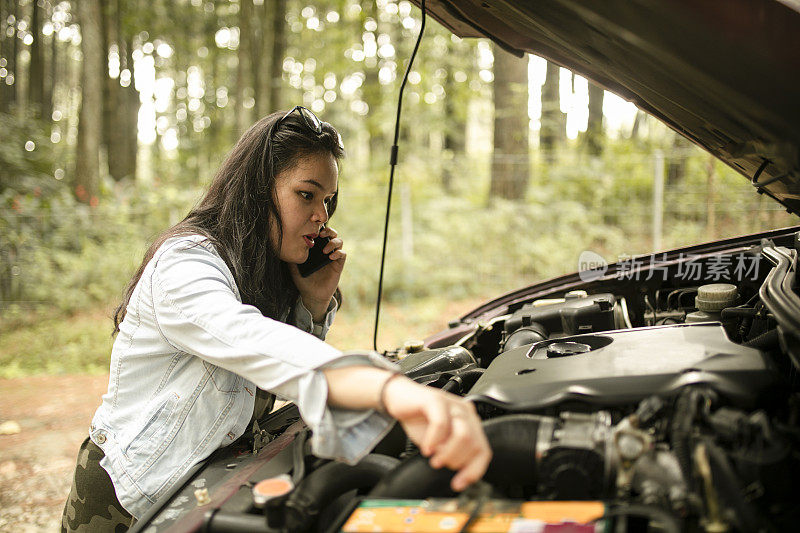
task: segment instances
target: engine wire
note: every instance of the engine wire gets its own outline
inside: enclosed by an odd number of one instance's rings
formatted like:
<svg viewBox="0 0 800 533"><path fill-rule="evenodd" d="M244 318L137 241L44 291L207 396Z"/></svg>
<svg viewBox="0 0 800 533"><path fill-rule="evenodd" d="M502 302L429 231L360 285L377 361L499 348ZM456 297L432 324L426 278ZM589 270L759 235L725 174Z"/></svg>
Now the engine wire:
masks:
<svg viewBox="0 0 800 533"><path fill-rule="evenodd" d="M652 313L653 315L653 320L651 324L649 325L655 325L657 319L657 315L655 307L654 307L650 301L649 295L645 293L644 298L644 302L645 304ZM645 320L646 322L646 318L645 316Z"/></svg>
<svg viewBox="0 0 800 533"><path fill-rule="evenodd" d="M623 319L625 324L628 329L632 329L633 327L630 318L627 305L626 299L622 296L619 300L619 304L622 312Z"/></svg>
<svg viewBox="0 0 800 533"><path fill-rule="evenodd" d="M481 511L490 498L492 491L491 485L483 481L478 481L463 492L465 492L464 496L475 501L467 521L462 526L459 531L459 533L465 533L478 517Z"/></svg>
<svg viewBox="0 0 800 533"><path fill-rule="evenodd" d="M374 329L373 342L373 349L378 352L377 343L377 338L381 303L387 241L389 222L390 218L391 202L394 178L394 174L398 158L398 147L403 93L415 58L423 36L426 20L426 4L425 0L421 0L420 5L422 15L420 30L403 78L401 84L398 99L393 144L391 149L390 162L390 172L383 239L377 297Z"/></svg>
<svg viewBox="0 0 800 533"><path fill-rule="evenodd" d="M293 456L293 469L292 480L296 487L305 477L305 446L308 436L309 430L304 430L297 434L294 445Z"/></svg>

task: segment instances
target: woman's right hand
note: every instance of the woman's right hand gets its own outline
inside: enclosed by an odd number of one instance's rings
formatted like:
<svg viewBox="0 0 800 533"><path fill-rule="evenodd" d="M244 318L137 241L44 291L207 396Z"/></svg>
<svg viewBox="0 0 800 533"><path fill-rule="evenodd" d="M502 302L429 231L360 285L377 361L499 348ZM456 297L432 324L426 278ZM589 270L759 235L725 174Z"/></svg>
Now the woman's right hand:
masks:
<svg viewBox="0 0 800 533"><path fill-rule="evenodd" d="M381 390L381 400L388 414L400 422L410 439L417 445L424 456L428 457L432 468L446 467L457 472L450 483L453 491L461 491L484 475L493 456L473 403L435 388L423 386L403 376L392 376Z"/></svg>

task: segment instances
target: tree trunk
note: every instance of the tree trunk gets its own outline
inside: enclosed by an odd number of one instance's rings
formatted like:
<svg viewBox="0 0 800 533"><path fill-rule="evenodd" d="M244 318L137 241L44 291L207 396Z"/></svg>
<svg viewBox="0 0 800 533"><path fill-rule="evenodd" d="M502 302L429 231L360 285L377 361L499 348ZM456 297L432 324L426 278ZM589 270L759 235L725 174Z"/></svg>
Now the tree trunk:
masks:
<svg viewBox="0 0 800 533"><path fill-rule="evenodd" d="M494 60L494 134L490 198L523 199L526 191L530 173L529 164L528 72L528 57L518 58L496 46L493 46Z"/></svg>
<svg viewBox="0 0 800 533"><path fill-rule="evenodd" d="M43 99L43 105L42 116L48 121L52 120L52 115L54 107L54 96L57 77L57 36L55 30L50 36L50 50L48 68L49 72L45 80ZM48 3L47 19L52 21L53 4Z"/></svg>
<svg viewBox="0 0 800 533"><path fill-rule="evenodd" d="M464 157L466 138L466 116L463 112L467 102L457 102L454 96L454 83L451 72L446 75L445 83L446 99L444 103L445 111L445 126L443 146L444 152L444 165L442 169L442 188L447 192L453 192L453 181L455 177L454 163Z"/></svg>
<svg viewBox="0 0 800 533"><path fill-rule="evenodd" d="M8 8L8 0L0 0L0 56L5 62L8 75L8 59L11 41L6 35L9 27L7 23L9 15ZM0 112L8 113L9 109L9 104L8 87L6 84L7 79L4 77L0 79Z"/></svg>
<svg viewBox="0 0 800 533"><path fill-rule="evenodd" d="M445 116L444 125L442 180L442 187L447 192L453 192L453 180L456 176L456 161L463 159L466 145L467 111L469 102L463 97L458 97L459 84L454 77L458 62L452 60L459 57L459 48L453 45L452 41L448 41L448 55L450 60L443 84L445 91L444 112Z"/></svg>
<svg viewBox="0 0 800 533"><path fill-rule="evenodd" d="M273 38L269 74L270 78L269 83L269 105L272 111L283 108L282 93L283 80L282 79L284 57L287 44L287 39L285 31L286 24L285 20L287 8L287 4L286 0L274 0L274 2L270 2L274 7L272 23L272 34ZM265 0L265 6L268 4Z"/></svg>
<svg viewBox="0 0 800 533"><path fill-rule="evenodd" d="M631 131L630 135L630 139L635 140L638 138L639 134L642 124L646 122L646 115L642 110L637 109Z"/></svg>
<svg viewBox="0 0 800 533"><path fill-rule="evenodd" d="M17 70L19 50L19 38L17 34L18 17L19 13L18 3L14 0L6 0L6 6L10 4L11 8L5 12L7 20L10 14L13 19L13 24L9 25L4 34L6 38L6 44L7 51L4 51L4 56L7 61L7 74L3 81L5 82L4 87L3 109L7 112L12 112L17 102L17 88L19 84L17 78Z"/></svg>
<svg viewBox="0 0 800 533"><path fill-rule="evenodd" d="M112 102L112 83L115 81L108 75L108 62L107 62L110 44L114 41L111 35L110 10L111 8L108 2L102 2L100 12L101 48L102 52L101 55L100 68L102 83L102 132L100 142L101 146L101 150L105 152L107 162L111 157L111 149L109 137L113 128L113 113L118 108L116 102ZM109 174L111 165L109 161Z"/></svg>
<svg viewBox="0 0 800 533"><path fill-rule="evenodd" d="M245 107L245 99L252 90L251 82L252 78L251 60L255 59L250 54L252 38L251 18L253 17L253 0L241 0L239 15L239 46L237 52L238 60L236 74L236 93L235 97L236 133L237 139L253 123L252 108Z"/></svg>
<svg viewBox="0 0 800 533"><path fill-rule="evenodd" d="M555 159L555 151L566 134L566 115L560 111L560 98L559 87L560 67L556 64L548 61L545 80L542 87L541 102L540 149L544 156L544 160L550 165Z"/></svg>
<svg viewBox="0 0 800 533"><path fill-rule="evenodd" d="M122 127L124 123L123 89L118 80L109 76L107 64L107 56L110 45L115 44L120 58L120 66L122 66L123 47L119 30L121 25L121 17L119 1L105 3L103 12L105 44L102 65L102 70L104 82L103 123L103 142L106 148L109 175L116 181L120 181L130 175L131 171L126 153L126 127Z"/></svg>
<svg viewBox="0 0 800 533"><path fill-rule="evenodd" d="M604 89L589 81L588 90L588 120L587 129L584 135L584 143L589 154L597 156L602 153L604 142L603 119L603 111Z"/></svg>
<svg viewBox="0 0 800 533"><path fill-rule="evenodd" d="M383 165L388 159L388 142L383 134L383 123L379 109L381 107L382 93L377 67L370 68L365 65L364 70L365 77L361 89L361 97L368 107L368 112L364 119L368 136L369 154L369 165ZM378 23L379 19L378 7L376 0L361 0L361 6L360 27L363 29L367 19L371 19Z"/></svg>
<svg viewBox="0 0 800 533"><path fill-rule="evenodd" d="M131 82L127 87L123 87L121 99L123 103L123 112L125 116L123 122L124 128L123 143L124 149L120 164L122 168L121 171L123 175L132 180L136 179L138 144L138 114L140 106L140 96L134 85L135 69L132 57L133 45L132 39L126 40L126 47L128 58L128 69L130 70Z"/></svg>
<svg viewBox="0 0 800 533"><path fill-rule="evenodd" d="M44 107L44 58L43 35L41 29L41 9L38 2L33 0L30 32L33 37L30 52L31 55L28 85L28 106L35 118L41 118Z"/></svg>
<svg viewBox="0 0 800 533"><path fill-rule="evenodd" d="M81 34L81 48L83 56L81 68L82 72L82 86L79 119L78 143L76 157L75 193L79 201L92 204L96 203L99 190L99 161L100 139L102 127L102 94L103 76L99 67L102 59L101 9L99 0L83 0L77 2Z"/></svg>
<svg viewBox="0 0 800 533"><path fill-rule="evenodd" d="M138 7L137 0L116 0L116 6L117 16L115 20L121 72L127 70L130 77L123 81L121 73L118 93L119 111L117 115L120 147L114 156L115 179L119 176L125 179L135 180L136 176L138 144L138 113L140 105L139 94L134 85L135 71L133 56L133 33L122 21L136 11Z"/></svg>
<svg viewBox="0 0 800 533"><path fill-rule="evenodd" d="M261 10L261 16L257 31L259 39L258 43L259 51L257 57L261 59L252 66L261 70L259 89L261 96L261 106L259 110L259 117L266 115L279 109L280 101L275 102L272 93L272 69L274 58L276 33L274 35L274 25L280 21L281 40L284 41L283 48L280 52L280 63L279 71L282 72L282 63L286 45L285 28L285 18L288 7L285 1L281 2L264 0Z"/></svg>
<svg viewBox="0 0 800 533"><path fill-rule="evenodd" d="M691 142L678 133L673 133L672 151L668 160L667 175L667 182L668 186L674 186L682 182L686 174L687 161L688 157L688 152L691 146Z"/></svg>
<svg viewBox="0 0 800 533"><path fill-rule="evenodd" d="M269 56L269 51L266 47L269 42L270 31L272 26L271 19L276 2L272 1L264 1L263 5L259 8L253 5L251 13L253 23L250 27L249 56L250 77L252 81L254 104L253 112L259 118L268 113L270 109L268 82L264 80L269 78L269 69L263 67Z"/></svg>
<svg viewBox="0 0 800 533"><path fill-rule="evenodd" d="M218 47L212 46L210 54L210 68L207 72L206 78L207 104L211 109L209 113L211 122L208 128L208 137L211 141L212 148L209 152L209 155L224 146L222 135L225 129L226 115L223 110L216 106L216 98L217 88L220 86L221 72L222 53ZM217 30L216 26L208 33L213 35ZM209 166L213 168L213 158Z"/></svg>
<svg viewBox="0 0 800 533"><path fill-rule="evenodd" d="M706 211L707 215L706 226L706 236L710 239L716 239L716 209L715 178L715 157L709 154L706 163L707 185L707 202Z"/></svg>

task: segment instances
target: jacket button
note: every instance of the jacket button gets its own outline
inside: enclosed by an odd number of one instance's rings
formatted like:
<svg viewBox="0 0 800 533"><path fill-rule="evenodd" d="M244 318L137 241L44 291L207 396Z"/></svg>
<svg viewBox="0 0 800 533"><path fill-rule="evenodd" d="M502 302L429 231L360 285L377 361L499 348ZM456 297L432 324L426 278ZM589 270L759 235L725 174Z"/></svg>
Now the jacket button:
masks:
<svg viewBox="0 0 800 533"><path fill-rule="evenodd" d="M235 435L233 432L228 432L227 435L228 438L232 440L234 439Z"/></svg>
<svg viewBox="0 0 800 533"><path fill-rule="evenodd" d="M101 432L96 435L95 439L98 444L104 444L106 441L106 436L105 434Z"/></svg>

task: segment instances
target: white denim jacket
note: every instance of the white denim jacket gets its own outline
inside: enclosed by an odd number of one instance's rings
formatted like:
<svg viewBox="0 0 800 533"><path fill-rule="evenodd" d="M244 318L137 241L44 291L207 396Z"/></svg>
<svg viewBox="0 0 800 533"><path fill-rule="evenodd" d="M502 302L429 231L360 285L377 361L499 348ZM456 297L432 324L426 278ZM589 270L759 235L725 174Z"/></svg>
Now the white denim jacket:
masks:
<svg viewBox="0 0 800 533"><path fill-rule="evenodd" d="M323 325L313 325L311 315L298 298L291 325L264 317L254 306L243 305L232 274L212 245L199 235L170 238L160 247L147 265L132 295L112 349L109 387L93 419L89 437L106 453L100 464L109 473L121 505L135 517L139 517L193 465L243 435L253 414L256 386L296 403L305 422L313 429L312 446L314 454L356 463L390 430L392 419L375 411L353 411L327 407L327 383L320 369L360 364L394 368L376 353L344 354L322 341L335 315L336 305L333 301Z"/></svg>

